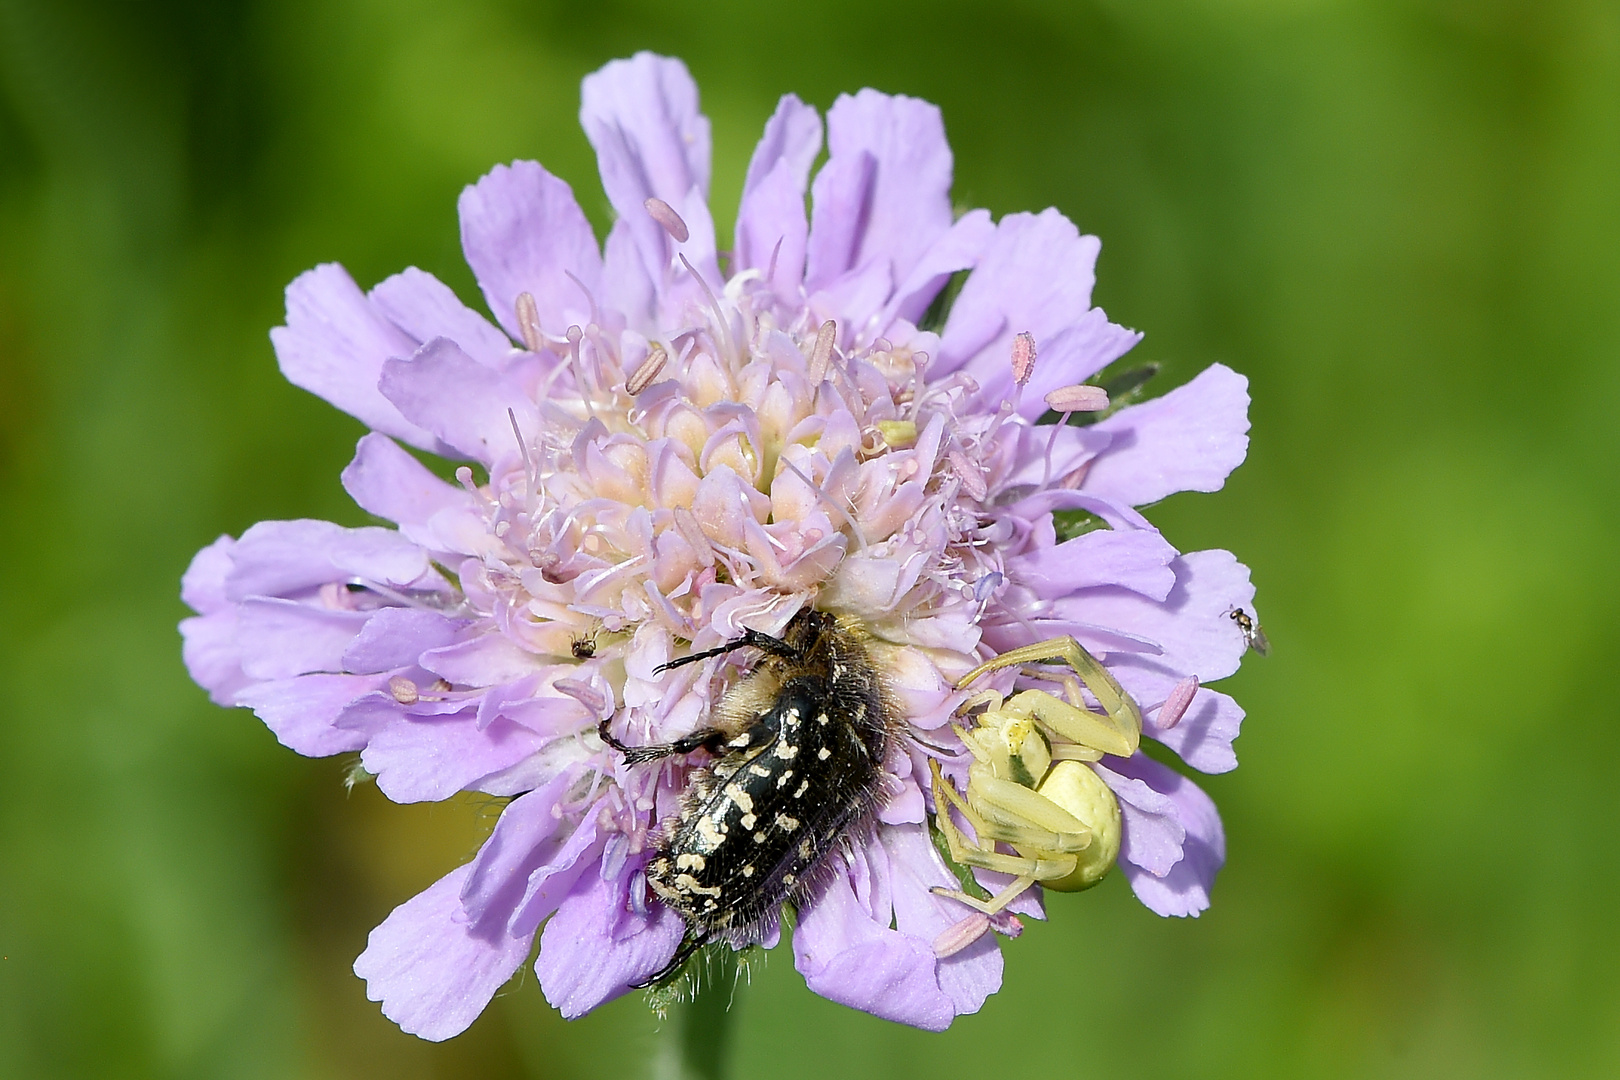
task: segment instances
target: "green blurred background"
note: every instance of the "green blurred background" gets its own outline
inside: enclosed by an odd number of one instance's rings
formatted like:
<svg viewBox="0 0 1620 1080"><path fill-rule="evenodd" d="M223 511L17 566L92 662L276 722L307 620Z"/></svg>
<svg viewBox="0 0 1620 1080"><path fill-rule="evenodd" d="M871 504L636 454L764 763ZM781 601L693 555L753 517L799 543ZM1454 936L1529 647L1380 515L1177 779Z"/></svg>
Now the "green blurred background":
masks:
<svg viewBox="0 0 1620 1080"><path fill-rule="evenodd" d="M388 910L470 855L492 819L488 804L394 807L369 788L344 797L340 763L296 758L248 714L211 707L179 664L177 580L195 548L263 518L362 520L337 483L361 427L278 377L266 332L280 321L283 284L316 261L341 260L364 285L416 263L476 297L458 249L455 195L496 162L533 156L572 182L599 227L607 210L576 115L579 78L608 59L650 47L688 60L715 128L715 214L727 238L748 154L778 95L791 89L819 106L866 84L939 102L957 155L957 202L1002 212L1056 205L1104 241L1098 302L1148 336L1136 355L1166 362L1170 386L1221 360L1253 379L1251 458L1219 495L1181 495L1149 512L1180 547L1228 546L1253 566L1273 651L1224 685L1249 709L1240 770L1208 781L1227 822L1231 858L1203 919L1162 921L1134 903L1123 881L1051 902L1054 919L1007 946L1006 989L941 1037L900 1028L815 999L780 954L737 996L737 1076L1604 1077L1620 1074L1615 541L1620 515L1620 8L1581 0L1298 0L730 3L287 0L279 2L0 0L0 771L0 1075L7 1077L630 1077L648 1075L662 1036L635 997L565 1025L526 978L515 981L464 1037L437 1047L399 1033L368 1001L348 965Z"/></svg>

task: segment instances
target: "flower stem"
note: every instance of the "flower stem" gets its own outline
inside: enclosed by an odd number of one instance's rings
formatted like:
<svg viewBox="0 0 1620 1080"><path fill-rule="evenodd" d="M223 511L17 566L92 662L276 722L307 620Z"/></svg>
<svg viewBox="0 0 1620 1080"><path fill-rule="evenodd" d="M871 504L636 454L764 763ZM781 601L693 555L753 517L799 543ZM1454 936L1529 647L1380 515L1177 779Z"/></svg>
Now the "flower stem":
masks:
<svg viewBox="0 0 1620 1080"><path fill-rule="evenodd" d="M737 983L738 963L736 955L729 947L705 949L700 961L700 974L691 1001L680 1006L674 1031L682 1080L724 1080L728 1074L733 998Z"/></svg>

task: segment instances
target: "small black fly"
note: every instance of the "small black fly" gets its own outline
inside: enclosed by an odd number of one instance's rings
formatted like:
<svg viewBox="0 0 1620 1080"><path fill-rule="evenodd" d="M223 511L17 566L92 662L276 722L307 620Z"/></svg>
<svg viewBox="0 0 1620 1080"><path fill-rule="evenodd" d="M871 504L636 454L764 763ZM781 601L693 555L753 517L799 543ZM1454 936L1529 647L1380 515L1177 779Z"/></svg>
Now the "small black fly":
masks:
<svg viewBox="0 0 1620 1080"><path fill-rule="evenodd" d="M1243 634L1247 647L1264 657L1269 651L1269 642L1257 620L1253 618L1242 608L1235 608L1229 612L1229 616L1237 625Z"/></svg>
<svg viewBox="0 0 1620 1080"><path fill-rule="evenodd" d="M570 647L572 656L576 659L583 660L593 658L597 649L597 641L594 634L576 636L572 638Z"/></svg>
<svg viewBox="0 0 1620 1080"><path fill-rule="evenodd" d="M899 723L858 629L826 613L805 609L793 617L779 638L749 630L732 643L671 661L666 670L751 646L763 652L762 660L722 698L707 726L669 744L629 747L612 735L605 720L599 728L603 740L632 764L705 749L716 759L691 777L677 814L660 827L661 841L646 868L647 881L661 900L681 915L688 929L671 962L640 985L654 985L672 976L698 948L711 941L739 937L775 918L783 902L797 903L811 890L824 857L879 806L884 793L882 765Z"/></svg>

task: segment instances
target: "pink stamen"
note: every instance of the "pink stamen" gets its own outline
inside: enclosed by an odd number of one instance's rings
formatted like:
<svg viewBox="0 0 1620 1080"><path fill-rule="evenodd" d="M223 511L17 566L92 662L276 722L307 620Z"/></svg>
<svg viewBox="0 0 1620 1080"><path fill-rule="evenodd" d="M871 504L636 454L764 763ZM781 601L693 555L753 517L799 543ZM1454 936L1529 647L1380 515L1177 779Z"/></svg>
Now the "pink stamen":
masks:
<svg viewBox="0 0 1620 1080"><path fill-rule="evenodd" d="M1025 331L1017 334L1013 342L1011 362L1012 372L1017 386L1021 388L1029 382L1032 376L1037 354L1035 340L1030 332Z"/></svg>
<svg viewBox="0 0 1620 1080"><path fill-rule="evenodd" d="M937 958L944 959L962 951L979 939L990 927L990 918L982 912L974 911L937 936L933 943L933 949Z"/></svg>
<svg viewBox="0 0 1620 1080"><path fill-rule="evenodd" d="M773 249L764 280L768 284L774 281L779 256L785 237L779 237Z"/></svg>
<svg viewBox="0 0 1620 1080"><path fill-rule="evenodd" d="M654 382L667 363L668 355L662 345L654 344L647 356L627 381L625 385L626 392L632 396L638 395Z"/></svg>
<svg viewBox="0 0 1620 1080"><path fill-rule="evenodd" d="M644 201L644 206L649 215L678 243L685 243L689 238L689 230L683 219L669 204L656 197L650 197Z"/></svg>
<svg viewBox="0 0 1620 1080"><path fill-rule="evenodd" d="M988 488L982 469L970 461L960 451L951 450L947 456L953 472L962 483L964 489L975 501L981 501L988 495Z"/></svg>
<svg viewBox="0 0 1620 1080"><path fill-rule="evenodd" d="M582 704L594 715L601 715L606 706L606 698L590 684L578 680L566 679L558 679L553 685L557 691L574 698Z"/></svg>
<svg viewBox="0 0 1620 1080"><path fill-rule="evenodd" d="M825 378L831 358L834 341L837 330L836 322L828 319L819 328L807 369L807 374L812 386L818 386Z"/></svg>
<svg viewBox="0 0 1620 1080"><path fill-rule="evenodd" d="M527 349L532 352L539 353L545 348L544 337L541 329L537 304L532 294L528 292L520 292L516 298L514 306L521 337Z"/></svg>
<svg viewBox="0 0 1620 1080"><path fill-rule="evenodd" d="M1045 395L1045 400L1049 408L1061 413L1104 411L1109 407L1109 399L1106 391L1100 387L1081 384L1063 387L1051 391Z"/></svg>
<svg viewBox="0 0 1620 1080"><path fill-rule="evenodd" d="M415 704L420 699L420 693L416 684L410 679L403 676L395 676L390 678L388 684L391 695L397 703L407 706Z"/></svg>
<svg viewBox="0 0 1620 1080"><path fill-rule="evenodd" d="M1199 681L1196 676L1188 676L1177 683L1160 709L1154 721L1156 727L1162 731L1174 728L1181 720L1193 701L1200 687Z"/></svg>

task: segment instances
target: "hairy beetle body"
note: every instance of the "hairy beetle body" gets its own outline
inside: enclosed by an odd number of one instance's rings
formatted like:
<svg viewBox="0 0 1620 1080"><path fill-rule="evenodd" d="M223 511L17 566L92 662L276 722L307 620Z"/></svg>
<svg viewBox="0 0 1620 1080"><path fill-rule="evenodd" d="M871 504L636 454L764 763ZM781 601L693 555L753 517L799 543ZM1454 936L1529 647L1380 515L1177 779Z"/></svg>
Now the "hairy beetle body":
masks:
<svg viewBox="0 0 1620 1080"><path fill-rule="evenodd" d="M858 632L831 615L806 608L791 620L779 639L752 632L731 645L673 662L670 667L749 645L766 654L721 701L710 726L665 747L626 747L604 731L604 736L632 762L706 748L716 759L691 777L678 813L661 827L662 840L645 873L656 896L684 918L688 931L672 962L648 981L654 983L673 973L703 943L748 931L774 918L782 902L800 900L812 886L819 862L877 807L883 795L882 766L897 724L882 683Z"/></svg>

